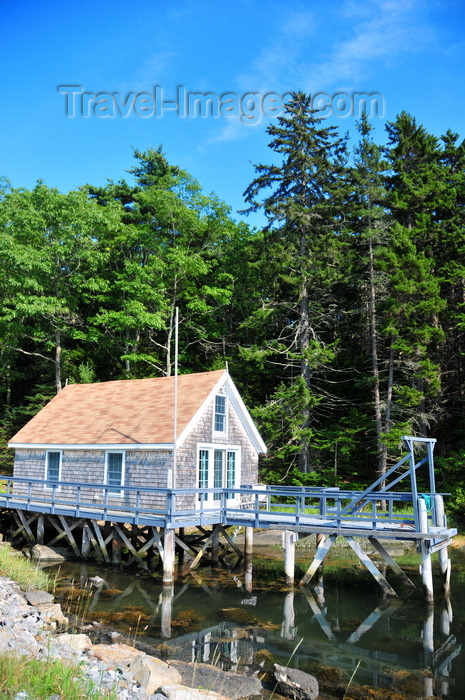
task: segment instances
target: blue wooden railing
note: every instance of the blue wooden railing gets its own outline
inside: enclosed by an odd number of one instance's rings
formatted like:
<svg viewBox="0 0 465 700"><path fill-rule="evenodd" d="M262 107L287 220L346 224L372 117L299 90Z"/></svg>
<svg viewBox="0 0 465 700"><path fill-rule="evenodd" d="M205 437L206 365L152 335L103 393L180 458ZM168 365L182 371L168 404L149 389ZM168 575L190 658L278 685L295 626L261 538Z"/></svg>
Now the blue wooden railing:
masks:
<svg viewBox="0 0 465 700"><path fill-rule="evenodd" d="M418 532L416 506L413 492L366 492L328 488L271 486L208 489L182 488L177 489L124 486L119 487L85 482L57 482L0 475L0 483L4 484L5 492L0 494L0 508L7 509L17 508L26 511L172 528L217 523L258 527L298 528L311 530L345 528L360 529L362 534L405 528L405 532ZM427 494L430 506L428 516L430 527L437 527L434 494Z"/></svg>
<svg viewBox="0 0 465 700"><path fill-rule="evenodd" d="M220 523L227 525L242 525L255 527L299 529L310 532L348 532L352 535L369 536L374 533L387 537L391 532L403 533L403 539L424 537L432 531L435 537L454 535L455 531L448 529L443 513L442 495L435 491L433 455L435 439L404 437L407 453L402 459L369 487L363 491L297 486L262 485L220 488L161 488L64 481L52 481L0 475L0 480L4 485L4 492L0 492L0 508L14 508L34 512L171 528ZM426 491L419 492L417 481L417 469L427 464ZM401 482L406 491L393 491ZM419 448L420 458L415 455Z"/></svg>

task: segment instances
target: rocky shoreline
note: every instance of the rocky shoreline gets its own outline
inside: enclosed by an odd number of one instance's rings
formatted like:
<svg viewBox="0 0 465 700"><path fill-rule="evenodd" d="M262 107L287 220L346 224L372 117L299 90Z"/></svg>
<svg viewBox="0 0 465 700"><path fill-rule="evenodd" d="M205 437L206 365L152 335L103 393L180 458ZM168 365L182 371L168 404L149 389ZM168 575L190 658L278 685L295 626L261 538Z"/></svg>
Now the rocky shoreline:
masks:
<svg viewBox="0 0 465 700"><path fill-rule="evenodd" d="M116 690L118 700L221 700L263 697L264 689L260 679L223 671L209 664L193 664L179 661L165 662L126 644L94 644L86 634L68 633L69 622L51 594L40 591L24 591L13 581L6 577L0 577L0 653L12 653L40 660L59 659L79 666L87 678L102 692ZM301 700L315 700L318 696L318 683L312 676L292 669L283 668L275 665L276 691L283 695ZM20 693L22 700L35 700L24 695Z"/></svg>

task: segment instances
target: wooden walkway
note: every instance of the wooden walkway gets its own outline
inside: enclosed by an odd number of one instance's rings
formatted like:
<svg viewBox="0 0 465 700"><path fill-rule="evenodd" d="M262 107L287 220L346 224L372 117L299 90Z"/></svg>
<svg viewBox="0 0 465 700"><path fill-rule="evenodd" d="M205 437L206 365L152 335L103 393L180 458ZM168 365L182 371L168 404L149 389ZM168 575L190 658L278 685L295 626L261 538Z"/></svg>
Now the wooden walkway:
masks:
<svg viewBox="0 0 465 700"><path fill-rule="evenodd" d="M251 544L254 528L284 530L285 569L288 582L292 585L294 578L294 544L299 537L317 534L319 543L314 560L300 583L308 583L321 564L337 536L343 536L388 594L396 595L354 538L369 538L389 566L399 573L399 569L379 540L414 541L422 555L422 573L426 599L432 600L431 554L439 550L441 575L446 589L450 572L447 548L457 531L448 527L444 512L443 495L435 491L433 452L435 440L405 437L407 453L388 473L363 492L334 488L264 486L220 489L156 489L126 486L118 487L119 494L116 498L113 486L76 482L47 482L42 480L0 476L6 491L0 494L0 517L11 516L16 525L5 535L14 541L22 538L28 543L68 543L79 558L87 558L92 550L106 562L121 563L121 548L128 548L131 558L147 566L146 560L152 551L159 554L163 562L165 582L172 581L175 546L189 553L197 564L208 548L213 550L212 560L218 559L219 537L222 533L237 552L227 528L246 527L246 555L251 553ZM204 540L200 547L191 546L183 534L187 527L203 530ZM428 483L428 491L419 493L417 485L417 470L424 467L422 484ZM397 490L400 484L409 490Z"/></svg>

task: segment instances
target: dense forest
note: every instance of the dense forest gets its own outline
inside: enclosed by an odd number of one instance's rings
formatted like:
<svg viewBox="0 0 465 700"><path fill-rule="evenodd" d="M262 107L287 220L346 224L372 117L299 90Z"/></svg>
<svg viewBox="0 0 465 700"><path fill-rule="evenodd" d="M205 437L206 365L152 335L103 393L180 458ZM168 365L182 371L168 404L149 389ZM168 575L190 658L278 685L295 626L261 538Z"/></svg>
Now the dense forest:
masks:
<svg viewBox="0 0 465 700"><path fill-rule="evenodd" d="M162 149L135 150L131 177L99 187L87 185L65 194L39 181L32 191L13 188L6 178L0 179L0 350L1 472L11 469L11 456L5 446L7 439L68 382L97 382L115 379L169 375L173 370L175 308L179 309L179 366L182 373L221 368L227 365L270 450L262 465L262 477L270 482L361 486L372 482L400 457L402 434L436 437L438 488L451 493L450 509L459 519L465 502L461 473L465 455L465 143L452 131L436 137L405 112L387 124L386 145L376 145L368 118L360 119L356 146L312 110L310 96L296 92L281 117L269 126L269 163L255 165L255 177L244 194L245 212L262 211L268 224L258 231L235 219L227 205L203 191L194 177L167 161Z"/></svg>

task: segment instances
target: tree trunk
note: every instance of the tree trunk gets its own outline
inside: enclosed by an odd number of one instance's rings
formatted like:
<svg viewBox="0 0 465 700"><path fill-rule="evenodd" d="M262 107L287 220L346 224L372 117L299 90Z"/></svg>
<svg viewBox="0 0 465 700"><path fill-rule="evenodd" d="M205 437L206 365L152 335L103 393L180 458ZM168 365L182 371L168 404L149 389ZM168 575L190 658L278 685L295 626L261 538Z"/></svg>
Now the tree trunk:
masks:
<svg viewBox="0 0 465 700"><path fill-rule="evenodd" d="M300 370L301 376L304 380L306 388L309 392L311 383L311 372L309 364L308 354L310 335L309 308L308 297L308 288L306 275L302 270L301 275L301 283L299 309L300 314L299 325L299 348L301 359L301 365ZM299 468L302 473L309 473L309 455L308 442L306 433L310 423L310 412L307 405L303 411L302 429L304 432L301 439L301 447L299 457ZM304 260L308 254L306 240L306 235L302 235L300 242L300 250L301 260Z"/></svg>
<svg viewBox="0 0 465 700"><path fill-rule="evenodd" d="M61 332L58 327L55 332L55 379L56 391L57 395L61 390L62 388L61 369L61 354L62 350L61 341Z"/></svg>
<svg viewBox="0 0 465 700"><path fill-rule="evenodd" d="M377 336L376 302L373 247L373 241L369 237L369 277L368 300L368 310L369 328L372 362L372 370L374 383L373 388L375 420L377 441L378 467L378 476L384 475L386 468L386 451L382 439L383 430L380 394L379 364L378 359Z"/></svg>

